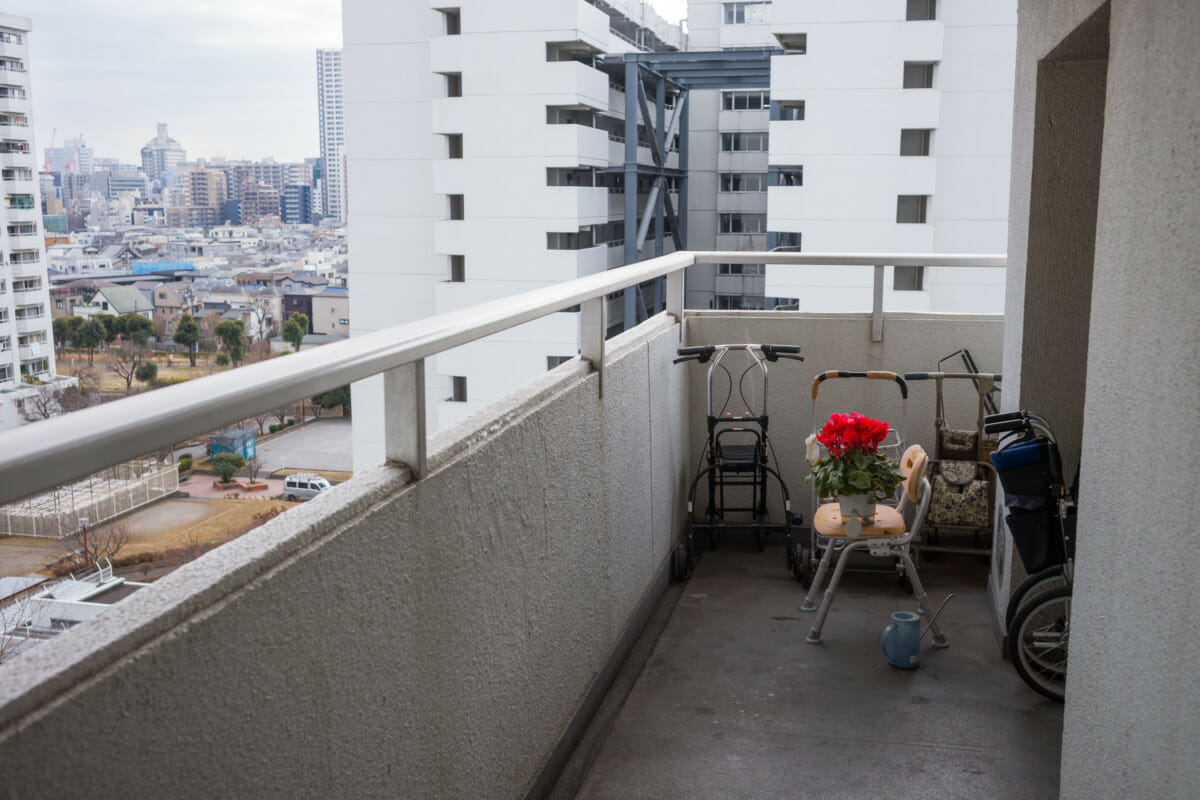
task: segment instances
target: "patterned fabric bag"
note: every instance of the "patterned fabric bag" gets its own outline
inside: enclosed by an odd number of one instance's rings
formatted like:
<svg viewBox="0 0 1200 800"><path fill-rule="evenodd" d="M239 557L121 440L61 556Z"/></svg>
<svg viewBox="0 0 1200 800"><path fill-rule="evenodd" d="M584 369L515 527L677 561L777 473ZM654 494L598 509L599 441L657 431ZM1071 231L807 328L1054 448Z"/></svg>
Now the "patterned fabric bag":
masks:
<svg viewBox="0 0 1200 800"><path fill-rule="evenodd" d="M972 461L942 461L937 463L932 482L932 492L927 521L935 525L953 525L973 527L987 527L989 523L988 505L989 481L977 479L977 465Z"/></svg>

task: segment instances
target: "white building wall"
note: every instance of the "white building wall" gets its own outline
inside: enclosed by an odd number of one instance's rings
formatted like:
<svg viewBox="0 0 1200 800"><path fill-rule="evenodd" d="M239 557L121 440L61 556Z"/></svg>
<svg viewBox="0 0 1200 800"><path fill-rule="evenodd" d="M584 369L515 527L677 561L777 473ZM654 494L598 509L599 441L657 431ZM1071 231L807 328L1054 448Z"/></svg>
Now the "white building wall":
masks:
<svg viewBox="0 0 1200 800"><path fill-rule="evenodd" d="M27 125L0 126L0 137L7 141L26 143L26 153L0 153L0 164L4 169L15 170L14 177L1 179L4 201L0 206L0 322L0 429L14 427L23 423L17 403L32 390L21 388L23 370L39 380L54 377L56 370L52 331L52 319L41 216L41 200L34 138L33 99L31 87L28 38L32 23L28 18L0 13L0 31L10 36L2 45L4 56L20 59L26 71L6 70L1 82L12 90L9 97L0 98L0 112L24 117ZM24 198L32 198L32 207L27 209L15 207L28 204ZM32 288L17 291L18 285Z"/></svg>
<svg viewBox="0 0 1200 800"><path fill-rule="evenodd" d="M576 250L548 249L548 233L572 233L622 217L620 204L610 213L610 196L603 186L547 186L547 168L606 168L624 147L614 148L605 130L579 125L547 123L547 106L563 106L608 113L612 99L608 75L582 62L547 60L547 43L574 43L596 54L629 50L631 45L611 34L608 15L585 0L541 0L523 5L519 14L509 5L472 0L458 3L460 33L447 34L447 17L424 2L345 1L343 8L348 173L355 190L355 211L349 225L353 281L352 336L605 270L615 249L602 245ZM441 430L547 371L551 359L578 354L578 313L564 312L439 356L426 365L429 430ZM382 461L382 441L368 439L383 428L376 421L384 412L380 382L355 386L355 468ZM465 281L452 281L451 257L462 257ZM450 219L452 195L463 197L463 219ZM462 158L450 158L450 135L462 136ZM450 96L447 75L460 76L462 96ZM379 75L403 75L404 80L380 81Z"/></svg>
<svg viewBox="0 0 1200 800"><path fill-rule="evenodd" d="M939 2L936 21L905 21L906 4L880 1L842 4L789 0L774 3L771 30L778 34L807 33L807 54L774 58L772 68L772 100L805 102L804 120L771 122L771 164L804 167L803 185L770 188L770 229L801 233L804 251L993 253L1006 250L1008 182L1016 27L1015 0ZM909 310L1003 312L1003 270L926 269L922 291L893 291L889 269L885 307ZM801 310L848 310L869 307L870 272L860 269L788 270L768 269L766 294L799 297ZM896 222L898 195L929 196L925 224ZM929 156L899 156L901 129L932 129ZM904 62L936 62L932 88L903 88Z"/></svg>

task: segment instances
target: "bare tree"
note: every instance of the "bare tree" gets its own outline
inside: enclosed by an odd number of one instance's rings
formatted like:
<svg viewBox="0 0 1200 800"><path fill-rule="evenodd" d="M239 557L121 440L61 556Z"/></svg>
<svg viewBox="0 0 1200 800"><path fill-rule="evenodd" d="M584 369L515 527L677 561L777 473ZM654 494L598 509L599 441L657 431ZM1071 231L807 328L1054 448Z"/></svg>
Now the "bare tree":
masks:
<svg viewBox="0 0 1200 800"><path fill-rule="evenodd" d="M66 551L60 565L60 572L74 572L92 569L93 565L105 559L112 559L128 543L129 537L128 527L122 523L114 523L85 531L81 529L61 540L62 546Z"/></svg>
<svg viewBox="0 0 1200 800"><path fill-rule="evenodd" d="M0 608L0 664L16 655L25 643L26 639L20 631L32 620L31 597L25 592L19 598Z"/></svg>
<svg viewBox="0 0 1200 800"><path fill-rule="evenodd" d="M280 425L284 425L288 416L290 410L289 406L285 404L274 409L269 413L273 416L278 419Z"/></svg>
<svg viewBox="0 0 1200 800"><path fill-rule="evenodd" d="M138 369L149 355L147 349L135 343L131 342L119 347L114 347L109 350L109 358L108 369L123 379L126 384L126 393L129 393Z"/></svg>
<svg viewBox="0 0 1200 800"><path fill-rule="evenodd" d="M271 411L266 411L256 415L251 418L256 423L258 430L260 436L264 434L265 425L272 415Z"/></svg>
<svg viewBox="0 0 1200 800"><path fill-rule="evenodd" d="M245 466L250 483L255 483L261 469L261 464L257 457L252 457L246 461L246 465Z"/></svg>
<svg viewBox="0 0 1200 800"><path fill-rule="evenodd" d="M43 384L36 387L34 392L25 397L21 406L22 417L29 422L34 422L50 418L63 413L59 400L62 390L53 384Z"/></svg>

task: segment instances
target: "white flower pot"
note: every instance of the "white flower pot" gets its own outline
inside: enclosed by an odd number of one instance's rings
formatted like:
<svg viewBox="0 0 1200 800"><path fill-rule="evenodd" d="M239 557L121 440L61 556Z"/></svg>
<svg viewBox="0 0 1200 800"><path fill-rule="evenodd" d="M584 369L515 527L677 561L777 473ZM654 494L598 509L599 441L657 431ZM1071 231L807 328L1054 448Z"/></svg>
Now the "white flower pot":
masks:
<svg viewBox="0 0 1200 800"><path fill-rule="evenodd" d="M837 495L842 518L846 520L855 519L870 520L874 516L876 503L872 494L858 494L856 495Z"/></svg>

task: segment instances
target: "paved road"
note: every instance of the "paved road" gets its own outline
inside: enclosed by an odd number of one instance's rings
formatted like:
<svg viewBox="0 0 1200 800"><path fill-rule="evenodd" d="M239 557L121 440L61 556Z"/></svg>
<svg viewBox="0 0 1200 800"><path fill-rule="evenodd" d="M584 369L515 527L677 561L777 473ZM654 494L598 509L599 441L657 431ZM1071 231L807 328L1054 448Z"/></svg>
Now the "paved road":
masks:
<svg viewBox="0 0 1200 800"><path fill-rule="evenodd" d="M257 452L265 474L284 467L317 470L352 471L352 449L351 420L334 418L319 421L297 428L258 445Z"/></svg>

